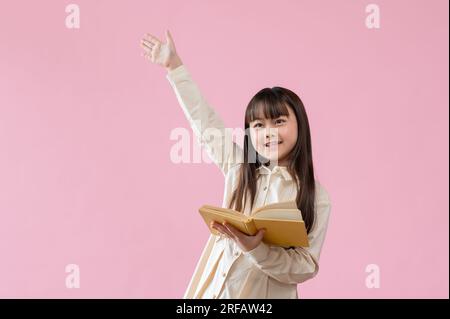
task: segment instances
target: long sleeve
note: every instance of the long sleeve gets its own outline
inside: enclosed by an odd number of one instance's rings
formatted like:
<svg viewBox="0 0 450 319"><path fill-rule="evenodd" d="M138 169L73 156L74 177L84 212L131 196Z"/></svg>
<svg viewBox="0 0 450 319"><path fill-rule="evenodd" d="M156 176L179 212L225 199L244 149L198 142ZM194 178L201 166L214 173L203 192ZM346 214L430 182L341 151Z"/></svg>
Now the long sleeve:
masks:
<svg viewBox="0 0 450 319"><path fill-rule="evenodd" d="M290 284L301 283L312 278L318 273L320 253L323 245L327 229L331 205L328 195L324 189L319 185L319 189L316 193L316 205L315 209L316 219L313 228L308 236L310 246L305 248L301 247L291 248L287 249L282 247L268 245L263 242L251 251L244 252L256 265L260 269L269 276L281 282Z"/></svg>
<svg viewBox="0 0 450 319"><path fill-rule="evenodd" d="M176 95L178 101L197 139L206 150L209 156L225 175L234 164L242 162L243 155L241 147L232 140L231 130L225 130L223 121L217 113L208 103L201 93L197 85L192 79L185 65L181 65L173 70L169 70L166 76L170 83Z"/></svg>

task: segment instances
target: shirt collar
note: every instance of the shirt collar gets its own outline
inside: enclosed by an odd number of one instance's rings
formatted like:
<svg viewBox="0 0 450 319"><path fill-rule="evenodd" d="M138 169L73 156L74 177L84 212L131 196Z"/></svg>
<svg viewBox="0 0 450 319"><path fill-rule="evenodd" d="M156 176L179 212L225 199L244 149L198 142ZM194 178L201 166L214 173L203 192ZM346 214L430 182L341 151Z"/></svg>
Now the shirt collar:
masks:
<svg viewBox="0 0 450 319"><path fill-rule="evenodd" d="M267 167L264 165L262 165L256 169L260 174L270 174L281 173L281 174L285 180L289 181L293 179L285 166L274 166L272 170L271 170Z"/></svg>

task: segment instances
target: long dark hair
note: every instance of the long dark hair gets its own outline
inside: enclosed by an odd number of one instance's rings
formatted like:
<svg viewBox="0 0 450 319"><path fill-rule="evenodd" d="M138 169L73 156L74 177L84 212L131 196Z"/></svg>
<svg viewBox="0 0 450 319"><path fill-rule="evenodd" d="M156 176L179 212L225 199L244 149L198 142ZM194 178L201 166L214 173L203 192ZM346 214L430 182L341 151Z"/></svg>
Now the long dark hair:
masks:
<svg viewBox="0 0 450 319"><path fill-rule="evenodd" d="M243 150L244 150L244 158L238 174L239 178L237 186L232 195L229 207L238 211L242 211L246 204L249 195L252 210L256 193L257 168L271 163L264 158L257 153L251 141L249 129L249 123L256 119L261 112L261 107L265 118L275 119L282 115L289 116L287 105L291 107L297 119L298 135L296 143L289 155L289 162L287 169L290 174L293 178L297 188L297 194L296 199L297 207L301 210L303 218L308 234L312 227L314 222L315 182L312 157L312 151L310 129L306 112L302 101L295 93L288 89L281 87L275 87L261 89L250 101L246 109L245 116L245 130Z"/></svg>

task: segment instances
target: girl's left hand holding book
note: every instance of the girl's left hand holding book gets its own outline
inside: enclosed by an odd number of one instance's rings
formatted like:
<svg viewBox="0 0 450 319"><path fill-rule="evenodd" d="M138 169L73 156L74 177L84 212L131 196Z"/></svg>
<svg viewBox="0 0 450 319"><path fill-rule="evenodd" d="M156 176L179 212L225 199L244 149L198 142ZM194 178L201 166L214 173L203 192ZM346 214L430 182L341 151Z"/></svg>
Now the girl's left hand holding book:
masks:
<svg viewBox="0 0 450 319"><path fill-rule="evenodd" d="M252 250L258 246L261 242L265 233L265 229L260 229L255 235L251 236L246 234L235 228L235 227L228 223L221 224L217 222L212 222L212 227L229 238L234 240L241 249L246 252Z"/></svg>

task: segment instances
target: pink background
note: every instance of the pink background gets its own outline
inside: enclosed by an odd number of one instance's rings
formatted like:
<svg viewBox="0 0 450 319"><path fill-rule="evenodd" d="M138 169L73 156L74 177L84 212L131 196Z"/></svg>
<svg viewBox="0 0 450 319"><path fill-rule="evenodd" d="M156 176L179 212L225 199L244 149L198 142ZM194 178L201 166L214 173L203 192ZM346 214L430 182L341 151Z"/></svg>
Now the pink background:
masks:
<svg viewBox="0 0 450 319"><path fill-rule="evenodd" d="M250 98L262 87L280 85L294 90L304 101L311 124L316 175L331 195L333 208L327 237L322 253L320 275L298 288L302 298L449 298L448 95L448 0L418 1L374 1L381 9L381 29L368 29L365 24L367 1L257 1L73 1L81 7L81 29L67 29L65 23L67 0L15 1L1 1L0 28L0 297L119 298L181 298L209 234L196 209L204 203L222 204L223 176L214 164L172 164L169 149L176 143L168 138L175 127L189 127L162 69L145 61L138 42L146 31L163 38L166 27L171 30L181 57L211 104L218 110L228 127L242 127L245 108ZM72 290L65 287L65 265L73 263L80 265L81 288ZM367 264L378 264L381 276L379 289L368 289L365 284Z"/></svg>

